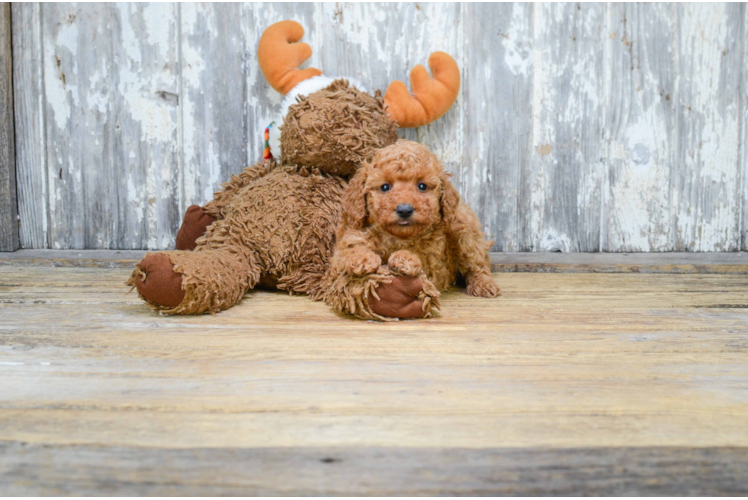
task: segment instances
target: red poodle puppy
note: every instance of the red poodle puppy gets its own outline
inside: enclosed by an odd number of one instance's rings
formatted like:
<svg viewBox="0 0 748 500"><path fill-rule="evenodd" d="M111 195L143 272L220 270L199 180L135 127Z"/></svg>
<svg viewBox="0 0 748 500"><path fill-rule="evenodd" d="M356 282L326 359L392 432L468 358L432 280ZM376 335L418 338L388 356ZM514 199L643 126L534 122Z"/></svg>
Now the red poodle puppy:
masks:
<svg viewBox="0 0 748 500"><path fill-rule="evenodd" d="M485 241L476 214L460 198L438 158L421 144L400 139L394 144L378 150L373 159L362 166L351 180L343 196L343 216L337 231L336 247L328 274L331 284L328 302L338 310L362 316L384 319L380 316L417 317L428 316L434 299L456 281L458 274L466 279L468 295L480 297L498 297L501 291L491 276L488 250L493 242ZM415 297L412 310L389 314L385 311L377 311L377 287L357 287L353 293L351 287L335 286L335 283L369 275L385 275L389 273L422 278L432 282L423 289L429 297ZM374 297L369 299L371 308L355 306L366 302L350 296L370 292ZM385 262L389 269L381 267Z"/></svg>

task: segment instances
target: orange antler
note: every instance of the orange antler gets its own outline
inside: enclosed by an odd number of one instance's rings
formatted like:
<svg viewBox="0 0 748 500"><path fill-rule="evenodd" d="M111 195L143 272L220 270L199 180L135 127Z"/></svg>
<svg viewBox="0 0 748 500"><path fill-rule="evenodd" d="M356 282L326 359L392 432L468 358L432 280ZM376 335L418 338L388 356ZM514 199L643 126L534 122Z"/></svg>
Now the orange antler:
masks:
<svg viewBox="0 0 748 500"><path fill-rule="evenodd" d="M296 69L313 54L311 47L305 43L296 43L304 36L304 29L300 24L294 21L282 21L272 25L265 30L259 41L258 54L259 64L264 75L271 86L280 93L285 94L292 90L299 82L323 74L319 69L311 68L302 70Z"/></svg>
<svg viewBox="0 0 748 500"><path fill-rule="evenodd" d="M409 93L404 83L400 81L395 81L390 84L386 91L384 100L389 114L401 127L416 127L431 123L446 113L455 101L459 92L460 82L459 68L451 56L443 52L433 52L429 58L428 64L433 74L433 80L422 65L418 65L411 71L410 80L413 96Z"/></svg>

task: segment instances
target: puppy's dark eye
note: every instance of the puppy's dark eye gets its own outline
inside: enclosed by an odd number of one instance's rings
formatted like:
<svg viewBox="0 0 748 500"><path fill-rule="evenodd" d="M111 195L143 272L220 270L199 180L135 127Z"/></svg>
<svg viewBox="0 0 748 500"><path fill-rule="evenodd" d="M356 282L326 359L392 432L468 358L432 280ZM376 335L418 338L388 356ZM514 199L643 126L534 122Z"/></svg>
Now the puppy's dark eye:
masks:
<svg viewBox="0 0 748 500"><path fill-rule="evenodd" d="M420 191L425 191L429 188L428 187L427 185L423 183L419 183L417 186Z"/></svg>
<svg viewBox="0 0 748 500"><path fill-rule="evenodd" d="M390 190L391 189L391 185L386 183L380 187L381 192L386 192Z"/></svg>

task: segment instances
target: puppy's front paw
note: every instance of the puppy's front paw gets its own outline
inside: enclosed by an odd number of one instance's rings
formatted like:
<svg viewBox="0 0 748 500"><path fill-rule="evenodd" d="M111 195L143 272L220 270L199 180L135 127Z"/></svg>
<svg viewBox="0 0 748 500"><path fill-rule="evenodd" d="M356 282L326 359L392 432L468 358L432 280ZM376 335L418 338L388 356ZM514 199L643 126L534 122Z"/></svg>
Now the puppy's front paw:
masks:
<svg viewBox="0 0 748 500"><path fill-rule="evenodd" d="M419 258L412 253L406 250L400 250L393 253L388 260L388 267L394 272L406 276L418 276L421 272L422 268L422 264Z"/></svg>
<svg viewBox="0 0 748 500"><path fill-rule="evenodd" d="M499 287L496 283L491 275L487 274L480 274L468 278L466 291L468 295L486 298L492 298L500 296L501 292Z"/></svg>
<svg viewBox="0 0 748 500"><path fill-rule="evenodd" d="M372 252L364 252L351 256L346 263L346 271L350 274L358 276L375 273L382 263L382 260L380 256Z"/></svg>

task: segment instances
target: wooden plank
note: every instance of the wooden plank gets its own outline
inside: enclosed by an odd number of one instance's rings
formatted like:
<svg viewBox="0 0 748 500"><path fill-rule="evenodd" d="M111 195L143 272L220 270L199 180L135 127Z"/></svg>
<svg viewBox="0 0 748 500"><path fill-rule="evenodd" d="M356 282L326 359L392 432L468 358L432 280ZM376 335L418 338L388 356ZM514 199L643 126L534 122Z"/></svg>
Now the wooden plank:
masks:
<svg viewBox="0 0 748 500"><path fill-rule="evenodd" d="M47 113L47 153L50 188L50 243L53 248L118 248L169 247L181 217L177 208L178 130L176 99L178 93L176 29L174 5L77 5L57 4L43 7L42 15L44 76Z"/></svg>
<svg viewBox="0 0 748 500"><path fill-rule="evenodd" d="M87 201L92 198L101 202L115 198L112 192L107 192L105 179L112 170L106 166L110 163L111 151L104 149L110 142L103 140L103 132L107 129L108 103L114 100L114 90L101 77L111 49L109 40L105 35L94 43L94 34L105 27L102 22L106 17L105 6L93 6L85 11L86 22L80 22L77 15L82 14L69 4L57 4L42 7L43 58L47 115L46 125L48 169L50 196L50 235L52 248L85 248L98 231L87 219ZM80 89L84 92L92 87L94 96L104 101L102 106L81 106ZM83 68L76 71L77 60L90 62L91 66L85 65L89 72L84 72ZM95 70L100 84L92 86L89 79ZM98 217L109 217L111 212L100 211ZM86 185L92 185L93 193L86 193ZM82 140L99 147L85 147ZM90 177L83 169L91 165ZM78 29L82 25L83 33Z"/></svg>
<svg viewBox="0 0 748 500"><path fill-rule="evenodd" d="M18 210L16 194L16 171L13 92L13 77L10 3L3 3L0 7L0 251L11 251L17 249L19 245L18 220Z"/></svg>
<svg viewBox="0 0 748 500"><path fill-rule="evenodd" d="M677 99L675 92L678 27L677 7L673 4L639 4L627 3L609 5L607 43L610 53L611 74L607 100L609 104L606 118L607 160L607 172L603 248L607 251L660 252L674 249L673 222L670 186L673 172L677 173L675 162Z"/></svg>
<svg viewBox="0 0 748 500"><path fill-rule="evenodd" d="M47 248L49 243L48 236L48 203L45 127L46 119L46 108L44 104L41 25L40 12L42 7L40 3L12 3L13 39L13 68L16 138L16 155L19 215L21 219L20 226L20 245L24 248Z"/></svg>
<svg viewBox="0 0 748 500"><path fill-rule="evenodd" d="M707 4L677 5L679 26L677 103L678 107L678 134L675 161L678 171L673 187L673 201L676 212L675 225L675 251L734 251L740 248L740 208L741 204L739 151L740 147L740 91L742 80L742 63L741 38L743 31L744 6L740 4Z"/></svg>
<svg viewBox="0 0 748 500"><path fill-rule="evenodd" d="M465 164L459 171L455 180L465 198L482 221L489 238L495 239L493 250L508 252L532 249L523 243L529 239L531 204L531 192L532 100L533 44L532 22L534 11L532 4L468 4L464 5L465 65L463 72L465 100Z"/></svg>
<svg viewBox="0 0 748 500"><path fill-rule="evenodd" d="M0 252L0 266L45 267L95 267L132 269L134 265L142 259L146 252L139 250L48 250L26 249L10 253Z"/></svg>
<svg viewBox="0 0 748 500"><path fill-rule="evenodd" d="M113 225L108 238L96 243L88 242L85 248L152 249L174 248L176 233L181 224L183 212L179 208L180 175L179 104L180 94L179 71L178 5L171 3L150 3L146 4L110 4L105 11L113 29L97 35L112 38L108 84L116 89L108 120L109 136L104 138L112 142L109 152L113 178L105 180L116 199L108 203L89 203L86 208L91 225L102 226L107 224L106 216L99 217L99 212L111 211L118 215L107 223Z"/></svg>
<svg viewBox="0 0 748 500"><path fill-rule="evenodd" d="M612 253L574 253L570 254L530 252L526 253L491 253L492 272L514 272L611 273L694 274L748 274L748 254L719 252L715 253L636 253L632 254Z"/></svg>
<svg viewBox="0 0 748 500"><path fill-rule="evenodd" d="M743 494L748 463L747 400L748 283L745 276L684 276L621 274L496 274L505 294L501 299L475 299L455 290L444 295L442 314L434 319L386 324L348 319L305 297L253 291L238 306L214 316L162 317L122 290L126 269L52 269L1 267L0 272L0 376L4 382L0 401L0 491L5 494L380 494Z"/></svg>
<svg viewBox="0 0 748 500"><path fill-rule="evenodd" d="M745 245L748 178L744 149L745 91L740 85L745 65L746 7L723 4L706 6L569 4L556 6L421 4L342 4L184 5L94 6L18 4L13 6L16 103L20 238L24 247L80 248L169 248L186 205L206 202L220 183L260 157L263 128L274 119L281 98L264 80L255 60L260 33L272 22L292 17L304 25L315 52L308 64L334 75L359 77L370 89L385 88L393 79L406 79L411 68L437 49L453 53L463 72L463 89L452 111L433 125L402 133L427 144L445 160L462 195L473 205L498 250L645 251L736 250Z"/></svg>
<svg viewBox="0 0 748 500"><path fill-rule="evenodd" d="M234 174L238 174L249 163L248 154L249 142L261 139L254 127L249 127L244 103L250 98L245 73L249 68L249 57L256 57L256 50L247 53L244 46L243 29L248 7L238 4L180 4L180 27L182 99L181 106L184 156L181 212L192 204L203 204L212 199L214 192Z"/></svg>
<svg viewBox="0 0 748 500"><path fill-rule="evenodd" d="M719 252L715 253L637 253L633 254L613 253L542 253L538 252L506 253L492 252L491 257L493 272L550 272L573 273L581 272L604 273L700 274L748 274L748 254ZM20 250L15 252L0 253L0 266L31 267L83 267L132 268L146 253L138 250Z"/></svg>
<svg viewBox="0 0 748 500"><path fill-rule="evenodd" d="M743 479L748 473L748 450L744 448L577 448L568 450L536 449L362 448L208 448L156 450L130 447L48 446L11 442L0 444L0 453L6 466L0 474L0 492L8 496L50 495L227 496L231 495L284 496L322 495L327 496L472 496L487 495L518 496L575 496L581 493L598 496L702 496L745 495L748 490Z"/></svg>
<svg viewBox="0 0 748 500"><path fill-rule="evenodd" d="M743 85L742 106L741 112L743 117L743 135L741 143L741 156L742 162L741 169L742 191L741 232L741 250L748 250L748 111L748 86ZM742 36L743 44L743 81L745 81L747 76L746 67L748 67L748 9L743 9L743 32Z"/></svg>
<svg viewBox="0 0 748 500"><path fill-rule="evenodd" d="M537 251L598 251L600 247L602 184L604 170L603 129L603 92L604 74L603 53L605 8L603 4L567 4L535 4L534 24L533 109L533 157L531 173L530 237L523 243L523 247Z"/></svg>

